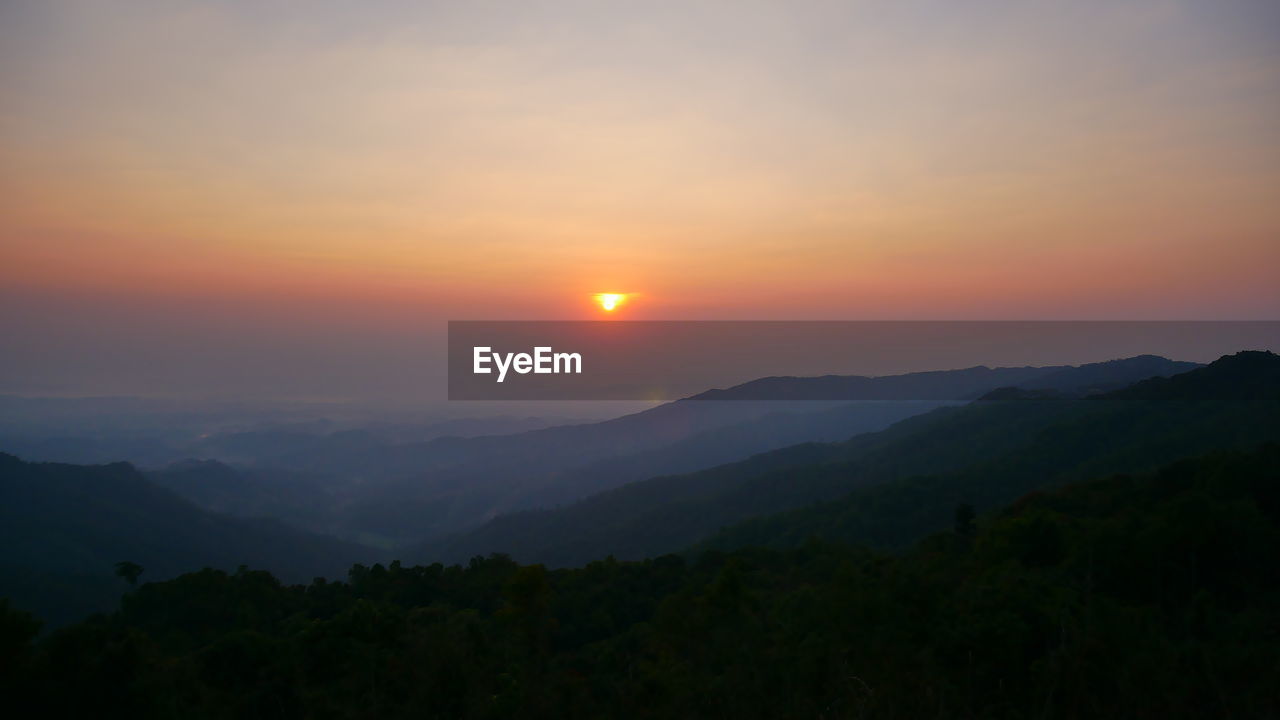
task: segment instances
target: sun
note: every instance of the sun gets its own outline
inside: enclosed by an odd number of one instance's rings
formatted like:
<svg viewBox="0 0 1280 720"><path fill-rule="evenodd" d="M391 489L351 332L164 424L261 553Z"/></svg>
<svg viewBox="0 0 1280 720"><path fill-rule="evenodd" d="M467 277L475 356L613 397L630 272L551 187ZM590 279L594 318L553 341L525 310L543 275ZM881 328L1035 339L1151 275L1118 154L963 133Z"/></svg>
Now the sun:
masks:
<svg viewBox="0 0 1280 720"><path fill-rule="evenodd" d="M627 294L623 293L596 293L594 297L596 301L605 312L612 312L620 306L627 299Z"/></svg>

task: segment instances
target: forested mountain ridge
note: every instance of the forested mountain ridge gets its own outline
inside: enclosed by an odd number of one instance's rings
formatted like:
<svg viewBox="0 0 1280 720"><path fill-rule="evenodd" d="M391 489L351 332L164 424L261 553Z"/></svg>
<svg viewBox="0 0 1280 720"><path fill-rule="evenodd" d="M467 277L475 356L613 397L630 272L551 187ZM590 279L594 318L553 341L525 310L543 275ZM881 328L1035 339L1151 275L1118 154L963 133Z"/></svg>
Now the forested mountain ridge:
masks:
<svg viewBox="0 0 1280 720"><path fill-rule="evenodd" d="M1199 363L1171 360L1153 354L1079 365L1010 367L992 368L982 366L946 371L932 371L880 376L832 375L813 377L780 376L761 378L729 388L705 391L690 398L696 400L970 400L998 387L1017 387L1077 392L1113 390L1147 378L1174 375L1200 367Z"/></svg>
<svg viewBox="0 0 1280 720"><path fill-rule="evenodd" d="M1169 378L1154 378L1110 394L1071 402L1033 397L983 403L956 416L972 423L974 414L997 408L1015 411L1014 420L1035 431L1013 449L948 471L923 471L899 481L856 489L843 498L786 513L752 518L717 533L703 547L723 548L759 545L785 547L811 536L891 547L911 543L922 534L945 525L954 504L969 503L982 508L999 507L1025 492L1107 472L1137 472L1179 458L1219 449L1248 449L1265 442L1280 442L1280 357L1270 353L1242 352L1219 360L1199 370ZM951 420L934 431L935 451L946 449L947 444L983 448L982 441Z"/></svg>
<svg viewBox="0 0 1280 720"><path fill-rule="evenodd" d="M1078 481L1059 490L1035 493L977 521L958 513L953 527L895 555L813 541L792 549L710 552L692 560L672 555L641 562L596 561L580 569L550 571L497 556L454 567L355 566L347 582L284 586L266 573L205 571L142 587L126 596L119 612L66 628L33 645L35 622L0 604L0 668L11 707L21 712L80 716L107 706L122 716L243 717L760 717L894 718L943 717L1274 717L1280 710L1275 629L1280 622L1280 571L1272 556L1280 541L1280 446L1268 445L1249 453L1218 452L1146 473Z"/></svg>
<svg viewBox="0 0 1280 720"><path fill-rule="evenodd" d="M366 479L343 513L350 534L378 534L401 544L474 528L495 515L562 504L655 475L696 471L797 442L840 440L859 433L877 430L942 403L965 401L1004 385L1051 386L1076 393L1125 384L1156 375L1174 375L1197 366L1150 355L1076 366L969 368L872 377L852 376L784 378L785 390L772 387L773 378L706 393L607 421L547 428L511 435L437 439L427 443L371 447L353 455L340 448L295 459L299 470L349 473ZM771 387L764 395L754 396L759 383Z"/></svg>
<svg viewBox="0 0 1280 720"><path fill-rule="evenodd" d="M237 519L208 512L151 483L129 463L89 466L27 462L0 452L0 545L6 549L0 564L0 596L8 596L24 607L39 607L45 617L64 622L113 605L124 584L112 575L116 562L134 561L145 569L144 579L161 579L203 567L233 569L241 564L270 569L297 582L315 577L341 575L351 563L377 557L370 549L295 530L273 521Z"/></svg>
<svg viewBox="0 0 1280 720"><path fill-rule="evenodd" d="M946 407L904 420L884 431L857 436L844 443L795 446L697 473L646 480L596 495L564 508L499 517L476 531L424 547L412 560L454 560L495 551L512 551L520 560L572 566L603 552L631 560L679 550L739 522L711 542L715 548L757 544L784 545L801 541L811 532L882 545L906 544L946 524L954 504L965 501L986 508L1001 506L1024 492L1098 474L1136 471L1218 448L1244 448L1280 439L1280 359L1270 353L1244 352L1173 377L1149 379L1120 390L1083 397L1038 393L996 394L961 407ZM776 514L822 501L828 504L786 516ZM832 519L817 523L804 518L804 514Z"/></svg>

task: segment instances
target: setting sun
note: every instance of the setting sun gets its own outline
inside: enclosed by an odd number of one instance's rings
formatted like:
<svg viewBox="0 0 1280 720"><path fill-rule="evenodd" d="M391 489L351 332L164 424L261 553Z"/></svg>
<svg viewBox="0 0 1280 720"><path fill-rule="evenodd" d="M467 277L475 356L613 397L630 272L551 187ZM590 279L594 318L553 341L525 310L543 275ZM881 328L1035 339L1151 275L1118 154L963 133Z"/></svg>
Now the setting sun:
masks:
<svg viewBox="0 0 1280 720"><path fill-rule="evenodd" d="M608 312L612 312L625 301L627 295L619 293L597 293L594 297L604 311Z"/></svg>

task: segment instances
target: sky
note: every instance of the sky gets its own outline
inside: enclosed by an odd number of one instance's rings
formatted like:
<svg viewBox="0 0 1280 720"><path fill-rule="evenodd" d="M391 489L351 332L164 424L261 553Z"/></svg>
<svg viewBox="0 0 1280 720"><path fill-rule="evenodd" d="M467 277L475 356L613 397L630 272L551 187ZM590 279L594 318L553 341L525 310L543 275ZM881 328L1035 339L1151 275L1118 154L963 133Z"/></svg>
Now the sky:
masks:
<svg viewBox="0 0 1280 720"><path fill-rule="evenodd" d="M448 319L591 319L593 292L630 292L625 316L643 319L1278 319L1280 305L1280 6L1270 0L1080 2L315 2L3 0L0 4L0 298L0 393L245 393L317 396L404 392L435 362Z"/></svg>

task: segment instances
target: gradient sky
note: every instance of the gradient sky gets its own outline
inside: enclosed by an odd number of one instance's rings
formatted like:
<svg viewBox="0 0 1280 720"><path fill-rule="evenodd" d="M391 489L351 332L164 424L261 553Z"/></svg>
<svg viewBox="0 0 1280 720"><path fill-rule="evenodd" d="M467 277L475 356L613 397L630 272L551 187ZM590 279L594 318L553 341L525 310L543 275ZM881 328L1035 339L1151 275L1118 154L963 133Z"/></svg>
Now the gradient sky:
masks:
<svg viewBox="0 0 1280 720"><path fill-rule="evenodd" d="M405 379L449 318L592 318L591 292L638 291L625 310L633 318L901 318L1276 319L1280 307L1280 5L1270 0L1088 2L212 2L5 0L0 6L0 317L10 344L0 358L1 392L142 392L193 386L229 392L293 372L284 394L305 394L396 355Z"/></svg>

